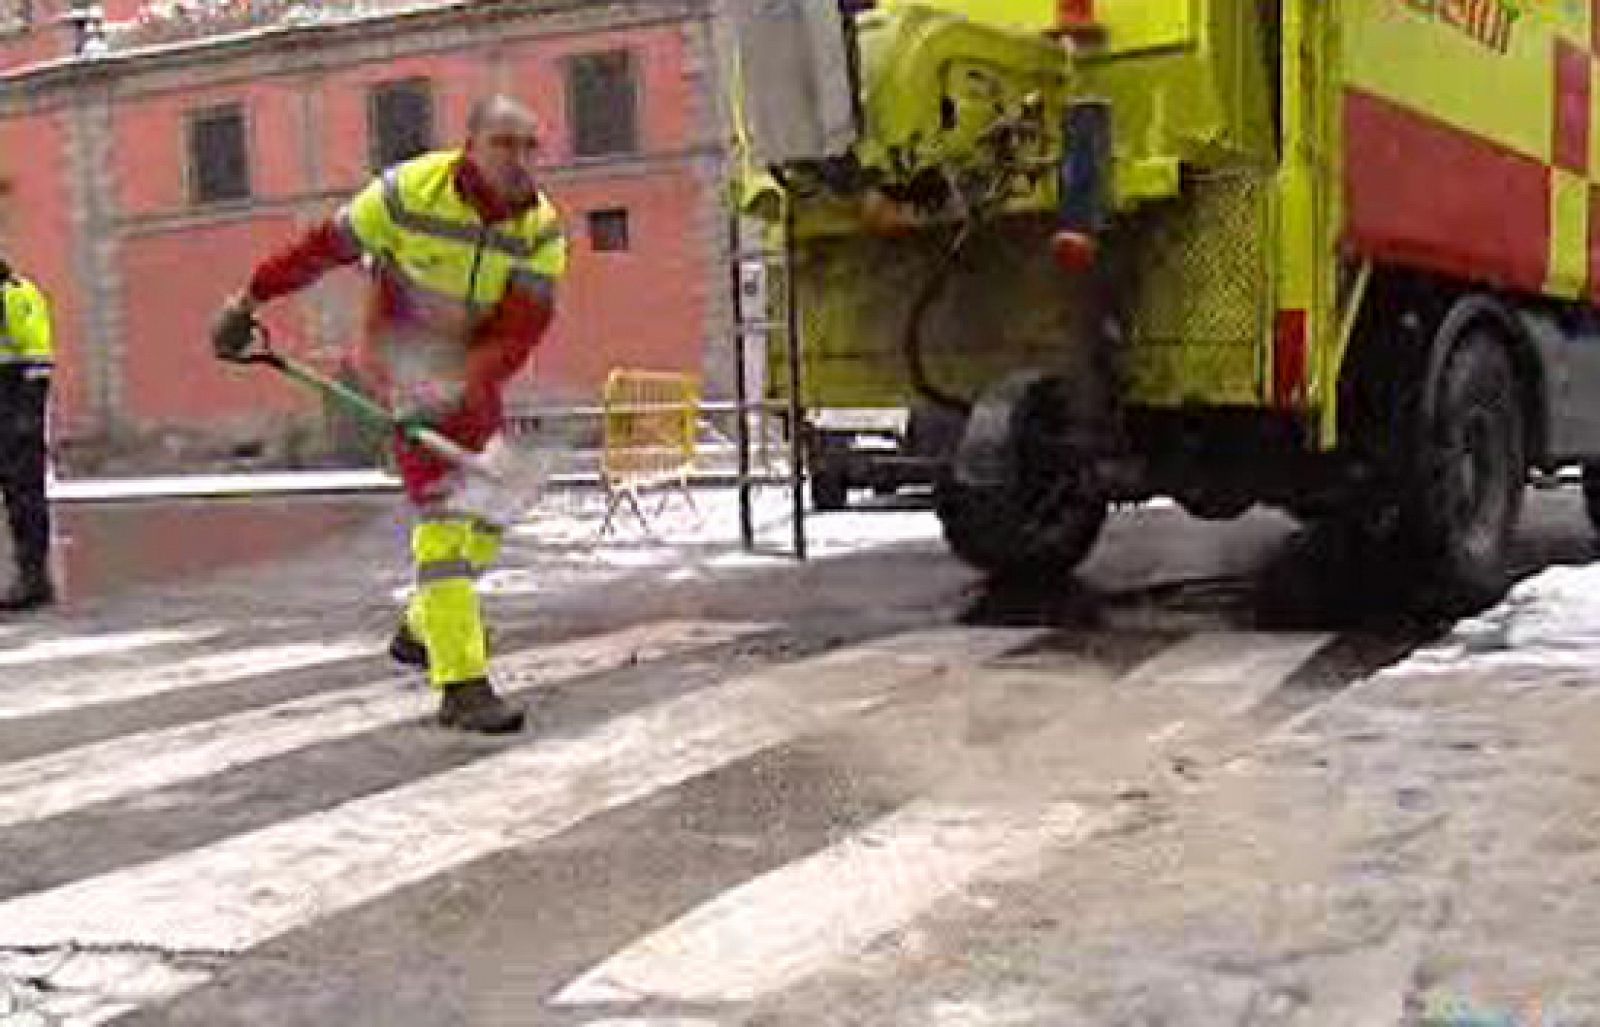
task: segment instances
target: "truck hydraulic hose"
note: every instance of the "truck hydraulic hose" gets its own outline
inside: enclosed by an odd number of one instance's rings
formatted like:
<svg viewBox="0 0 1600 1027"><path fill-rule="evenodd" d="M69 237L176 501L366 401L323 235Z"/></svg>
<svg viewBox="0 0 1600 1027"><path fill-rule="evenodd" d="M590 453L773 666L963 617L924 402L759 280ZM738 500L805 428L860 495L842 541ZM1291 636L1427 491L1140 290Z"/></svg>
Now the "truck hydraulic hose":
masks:
<svg viewBox="0 0 1600 1027"><path fill-rule="evenodd" d="M1004 159L997 159L998 171L970 195L955 177L946 172L945 179L949 194L957 205L960 217L960 228L918 294L911 308L902 342L902 350L911 384L919 395L937 407L967 416L974 406L974 400L957 395L934 382L928 372L923 351L923 325L927 315L947 287L973 234L984 220L1004 203L1013 173ZM985 133L985 138L1002 139L1016 126L1012 120L1002 120Z"/></svg>
<svg viewBox="0 0 1600 1027"><path fill-rule="evenodd" d="M946 289L974 227L974 220L964 220L960 230L917 295L909 314L902 345L910 380L917 393L937 407L966 415L971 412L973 401L957 395L933 382L926 367L923 350L923 323L933 305Z"/></svg>

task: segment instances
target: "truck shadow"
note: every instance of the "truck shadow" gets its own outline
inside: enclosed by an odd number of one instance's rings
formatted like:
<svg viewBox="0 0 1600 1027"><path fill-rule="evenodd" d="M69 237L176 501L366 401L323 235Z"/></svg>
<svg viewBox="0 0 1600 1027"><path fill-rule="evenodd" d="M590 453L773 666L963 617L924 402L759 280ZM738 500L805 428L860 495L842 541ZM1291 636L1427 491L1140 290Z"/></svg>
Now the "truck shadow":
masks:
<svg viewBox="0 0 1600 1027"><path fill-rule="evenodd" d="M1396 542L1364 540L1328 527L1309 525L1291 530L1247 573L1175 579L1123 590L1094 585L1077 576L1063 582L985 580L974 590L959 618L965 623L1105 629L1127 624L1158 623L1202 629L1353 632L1421 640L1444 633L1459 616L1476 611L1452 609L1444 603L1417 555ZM1512 547L1512 582L1519 581L1551 566L1585 564L1600 556L1591 527L1559 497L1542 498L1530 508Z"/></svg>

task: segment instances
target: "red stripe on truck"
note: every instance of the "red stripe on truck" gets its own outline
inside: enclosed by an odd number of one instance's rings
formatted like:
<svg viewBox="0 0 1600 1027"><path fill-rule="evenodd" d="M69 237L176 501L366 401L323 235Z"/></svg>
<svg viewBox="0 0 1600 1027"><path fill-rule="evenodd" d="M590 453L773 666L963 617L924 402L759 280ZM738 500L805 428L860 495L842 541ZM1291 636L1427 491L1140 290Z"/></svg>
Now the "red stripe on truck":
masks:
<svg viewBox="0 0 1600 1027"><path fill-rule="evenodd" d="M1444 274L1466 281L1533 293L1542 291L1548 278L1551 231L1551 170L1545 163L1363 91L1347 88L1343 101L1345 214L1344 241L1354 255Z"/></svg>
<svg viewBox="0 0 1600 1027"><path fill-rule="evenodd" d="M1555 44L1555 64L1556 84L1554 135L1554 158L1557 166L1579 175L1586 175L1589 169L1589 159L1591 112L1591 75L1593 59L1587 50L1583 50L1559 38Z"/></svg>
<svg viewBox="0 0 1600 1027"><path fill-rule="evenodd" d="M1295 409L1305 402L1308 368L1308 320L1306 310L1288 309L1278 311L1275 324L1272 375L1274 405L1282 409Z"/></svg>

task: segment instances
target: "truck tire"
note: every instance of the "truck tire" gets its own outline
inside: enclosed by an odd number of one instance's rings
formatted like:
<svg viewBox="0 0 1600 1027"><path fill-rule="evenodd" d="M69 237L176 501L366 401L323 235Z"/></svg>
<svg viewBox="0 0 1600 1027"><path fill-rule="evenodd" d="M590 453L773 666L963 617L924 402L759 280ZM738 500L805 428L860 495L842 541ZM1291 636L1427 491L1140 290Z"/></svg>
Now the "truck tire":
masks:
<svg viewBox="0 0 1600 1027"><path fill-rule="evenodd" d="M948 546L964 562L997 578L1012 581L1046 581L1066 577L1085 559L1097 540L1108 512L1105 502L1064 505L1053 519L1042 519L1014 497L989 488L966 487L947 479L938 486L936 504Z"/></svg>
<svg viewBox="0 0 1600 1027"><path fill-rule="evenodd" d="M845 509L848 504L848 484L843 474L837 469L824 466L816 469L810 478L810 493L813 506L817 511L832 512Z"/></svg>
<svg viewBox="0 0 1600 1027"><path fill-rule="evenodd" d="M1402 500L1402 533L1409 546L1424 557L1432 576L1436 601L1444 613L1465 613L1499 599L1508 582L1510 541L1519 516L1526 479L1525 432L1514 376L1506 349L1492 333L1480 329L1467 332L1448 359L1441 377L1431 423L1423 425L1423 440L1410 495Z"/></svg>
<svg viewBox="0 0 1600 1027"><path fill-rule="evenodd" d="M941 476L935 491L935 508L951 550L967 564L1003 580L1047 581L1067 577L1091 551L1106 520L1107 501L1083 488L1083 478L1046 441L1062 439L1068 414L1050 380L1027 373L1008 379L985 395L970 420L953 464Z"/></svg>
<svg viewBox="0 0 1600 1027"><path fill-rule="evenodd" d="M848 504L850 482L848 466L848 451L845 442L819 430L811 438L809 492L814 509L823 512L832 512L845 509Z"/></svg>
<svg viewBox="0 0 1600 1027"><path fill-rule="evenodd" d="M1589 463L1583 465L1582 485L1585 510L1591 525L1596 531L1600 531L1600 463Z"/></svg>

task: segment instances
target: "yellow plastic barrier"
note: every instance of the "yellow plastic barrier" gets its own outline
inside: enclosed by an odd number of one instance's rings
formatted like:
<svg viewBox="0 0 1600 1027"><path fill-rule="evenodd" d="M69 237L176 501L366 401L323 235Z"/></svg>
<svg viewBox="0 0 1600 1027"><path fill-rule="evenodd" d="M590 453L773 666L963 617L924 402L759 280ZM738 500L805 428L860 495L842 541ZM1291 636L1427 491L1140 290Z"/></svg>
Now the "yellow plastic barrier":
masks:
<svg viewBox="0 0 1600 1027"><path fill-rule="evenodd" d="M681 494L698 517L688 480L695 466L699 408L699 380L686 374L617 368L608 376L603 395L604 435L601 474L608 497L608 509L599 534L603 537L610 531L617 511L626 505L649 535L651 527L638 502L643 491L655 488L668 488L655 514L659 516L672 494Z"/></svg>

